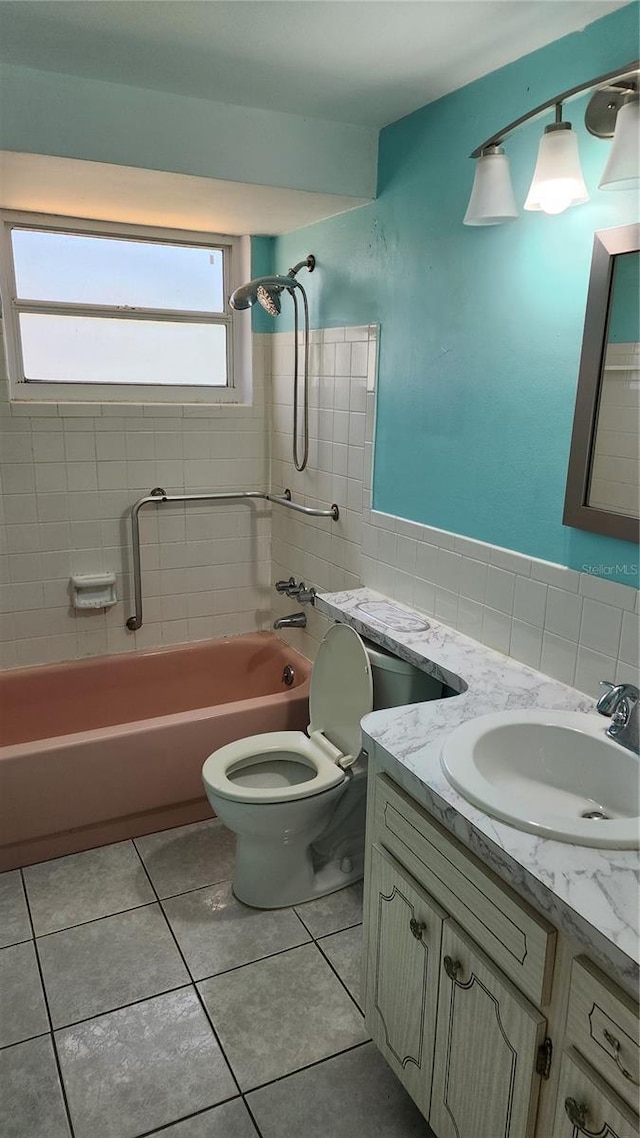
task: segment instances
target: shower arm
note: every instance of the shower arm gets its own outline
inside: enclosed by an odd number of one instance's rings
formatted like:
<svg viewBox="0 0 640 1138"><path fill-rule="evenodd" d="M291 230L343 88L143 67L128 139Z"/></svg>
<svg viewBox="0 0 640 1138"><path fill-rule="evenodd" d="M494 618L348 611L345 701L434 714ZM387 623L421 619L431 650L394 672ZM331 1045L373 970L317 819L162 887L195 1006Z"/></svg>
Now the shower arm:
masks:
<svg viewBox="0 0 640 1138"><path fill-rule="evenodd" d="M131 534L132 566L134 593L134 613L126 620L125 625L130 631L136 631L142 626L143 620L141 557L140 542L139 513L142 508L152 504L156 506L165 504L210 501L227 501L257 499L277 504L308 516L330 518L334 521L339 520L339 507L334 502L328 510L306 506L292 501L290 490L286 488L282 496L260 491L238 491L184 494L169 494L162 488L157 487L145 496L137 500L131 507Z"/></svg>

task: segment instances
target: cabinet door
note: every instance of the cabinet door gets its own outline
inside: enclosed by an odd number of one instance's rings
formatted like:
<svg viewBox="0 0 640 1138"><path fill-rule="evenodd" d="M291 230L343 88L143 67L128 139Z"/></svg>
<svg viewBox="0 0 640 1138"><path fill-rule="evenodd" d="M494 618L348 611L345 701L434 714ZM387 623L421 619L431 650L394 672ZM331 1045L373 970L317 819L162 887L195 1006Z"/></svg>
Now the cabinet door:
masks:
<svg viewBox="0 0 640 1138"><path fill-rule="evenodd" d="M552 1138L638 1138L638 1119L586 1063L575 1052L568 1052L563 1055L554 1125Z"/></svg>
<svg viewBox="0 0 640 1138"><path fill-rule="evenodd" d="M429 1121L440 1138L528 1138L534 1131L540 1077L536 1072L537 1051L544 1037L545 1019L516 988L452 922L447 922L443 933L442 956L432 1104Z"/></svg>
<svg viewBox="0 0 640 1138"><path fill-rule="evenodd" d="M370 878L366 1007L366 1023L373 1039L424 1115L428 1116L430 1100L438 989L438 978L443 912L391 858L373 845Z"/></svg>

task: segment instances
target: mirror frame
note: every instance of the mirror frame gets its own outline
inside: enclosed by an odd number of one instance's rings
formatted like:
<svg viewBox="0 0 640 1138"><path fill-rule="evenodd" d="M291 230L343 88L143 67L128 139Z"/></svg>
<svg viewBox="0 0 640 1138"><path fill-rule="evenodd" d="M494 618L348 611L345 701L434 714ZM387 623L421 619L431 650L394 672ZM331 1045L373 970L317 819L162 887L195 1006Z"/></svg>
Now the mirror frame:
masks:
<svg viewBox="0 0 640 1138"><path fill-rule="evenodd" d="M640 223L595 232L590 275L568 468L563 518L564 525L636 543L640 533L640 523L637 518L590 506L588 496L601 381L609 316L609 307L614 271L614 258L620 254L640 251Z"/></svg>

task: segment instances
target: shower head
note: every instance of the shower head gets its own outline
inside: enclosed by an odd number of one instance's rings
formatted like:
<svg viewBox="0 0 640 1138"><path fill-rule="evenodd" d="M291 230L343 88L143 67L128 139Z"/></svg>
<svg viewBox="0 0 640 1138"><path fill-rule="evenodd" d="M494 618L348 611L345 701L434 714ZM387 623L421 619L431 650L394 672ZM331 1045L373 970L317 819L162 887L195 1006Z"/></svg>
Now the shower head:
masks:
<svg viewBox="0 0 640 1138"><path fill-rule="evenodd" d="M230 307L236 311L249 309L257 302L272 316L278 315L281 310L280 295L285 288L291 291L297 287L302 287L295 279L296 273L305 266L311 273L315 266L315 257L311 254L292 268L285 277L276 275L256 278L234 290L229 299Z"/></svg>

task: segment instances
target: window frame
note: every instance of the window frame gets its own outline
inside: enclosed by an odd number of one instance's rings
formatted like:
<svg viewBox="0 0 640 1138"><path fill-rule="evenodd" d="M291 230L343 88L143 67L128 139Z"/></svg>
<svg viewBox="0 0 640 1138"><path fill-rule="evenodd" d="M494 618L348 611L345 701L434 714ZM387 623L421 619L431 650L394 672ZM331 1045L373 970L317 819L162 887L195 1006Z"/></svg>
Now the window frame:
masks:
<svg viewBox="0 0 640 1138"><path fill-rule="evenodd" d="M195 404L241 403L250 401L251 321L236 320L228 302L229 294L249 275L249 238L219 234L207 231L186 230L0 209L0 298L4 323L9 381L9 397L12 402L28 403ZM214 315L190 311L18 299L11 235L13 229L26 229L145 241L155 244L208 247L222 251L224 311ZM22 313L62 314L66 312L86 316L125 319L148 319L222 325L226 328L227 384L210 386L181 384L71 383L29 380L25 379L19 318Z"/></svg>

